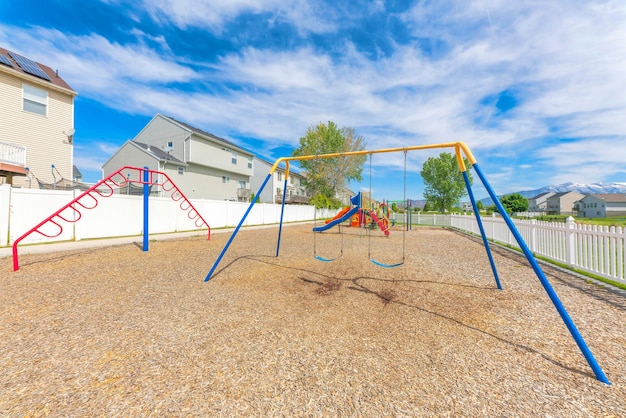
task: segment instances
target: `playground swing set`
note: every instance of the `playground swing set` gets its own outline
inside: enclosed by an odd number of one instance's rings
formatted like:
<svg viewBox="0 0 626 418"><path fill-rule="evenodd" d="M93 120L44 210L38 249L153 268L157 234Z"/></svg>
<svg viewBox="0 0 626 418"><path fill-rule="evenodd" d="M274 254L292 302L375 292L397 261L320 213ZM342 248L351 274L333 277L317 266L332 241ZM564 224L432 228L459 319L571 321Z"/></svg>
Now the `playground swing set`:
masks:
<svg viewBox="0 0 626 418"><path fill-rule="evenodd" d="M372 236L377 229L386 237L390 237L390 210L388 206L385 202L375 202L372 198L372 154L369 154L369 191L364 195L363 191L350 198L350 205L344 208L332 218L326 221L325 225L317 226L317 219L313 228L314 236L314 258L320 261L327 262L335 261L343 255L343 248L344 242L341 230L342 226L347 222L347 227L358 227L361 231L365 229L368 239L368 259L374 264L380 267L389 268L399 267L405 263L405 252L406 230L403 228L402 237L402 260L391 263L387 263L374 259L372 252ZM341 239L340 250L339 255L332 257L323 257L318 254L317 245L317 235L337 226ZM406 164L407 152L404 151L404 199L406 202Z"/></svg>
<svg viewBox="0 0 626 418"><path fill-rule="evenodd" d="M283 222L284 209L290 165L290 161L298 161L362 155L368 155L370 160L370 192L371 190L371 159L373 154L400 152L404 152L404 192L406 201L406 156L408 151L412 151L443 148L454 148L457 163L463 177L493 274L498 290L502 288L495 264L472 189L464 158L465 157L487 191L516 241L557 311L593 372L597 380L609 385L609 380L593 355L547 278L545 274L513 222L508 215L468 147L463 141L423 145L398 148L392 148L312 155L293 157L282 157L277 159L271 168L264 181L255 195L259 196L280 164L285 163L285 173L282 197L283 196L275 257L279 256ZM203 281L208 282L212 277L225 254L244 223L256 202L252 201L234 230ZM329 229L344 222L357 213L362 202L359 194L351 199L351 207L341 216L337 219L333 219L323 226L313 228L314 235ZM376 260L371 256L371 243L368 247L368 257L370 261L379 266L389 268L401 266L404 262L405 252L405 240L403 235L402 261L394 263L383 263ZM319 257L314 247L314 257L320 261L329 262L335 260L343 255L343 237L339 256L332 258Z"/></svg>

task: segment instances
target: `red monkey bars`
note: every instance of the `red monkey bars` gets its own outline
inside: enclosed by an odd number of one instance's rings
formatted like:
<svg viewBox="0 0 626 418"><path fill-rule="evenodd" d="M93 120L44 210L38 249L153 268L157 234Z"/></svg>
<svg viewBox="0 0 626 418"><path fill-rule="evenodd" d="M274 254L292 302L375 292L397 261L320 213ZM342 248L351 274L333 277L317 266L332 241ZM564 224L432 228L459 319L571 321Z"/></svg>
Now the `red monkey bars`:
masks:
<svg viewBox="0 0 626 418"><path fill-rule="evenodd" d="M96 184L48 217L14 241L12 249L13 257L13 268L15 272L19 269L18 252L18 244L25 238L35 232L46 237L51 238L59 236L63 231L62 221L69 223L75 223L82 218L81 209L95 209L98 205L98 198L106 198L112 196L116 190L134 183L145 185L160 185L176 203L180 201L179 206L188 216L191 220L195 220L195 224L198 228L207 227L209 241L211 231L209 225L186 197L169 177L166 173L144 168L126 166L121 168ZM46 233L40 228L46 224L51 224L57 227L59 231L54 234ZM159 183L155 175L162 175L166 181ZM65 212L69 209L75 215L69 218Z"/></svg>

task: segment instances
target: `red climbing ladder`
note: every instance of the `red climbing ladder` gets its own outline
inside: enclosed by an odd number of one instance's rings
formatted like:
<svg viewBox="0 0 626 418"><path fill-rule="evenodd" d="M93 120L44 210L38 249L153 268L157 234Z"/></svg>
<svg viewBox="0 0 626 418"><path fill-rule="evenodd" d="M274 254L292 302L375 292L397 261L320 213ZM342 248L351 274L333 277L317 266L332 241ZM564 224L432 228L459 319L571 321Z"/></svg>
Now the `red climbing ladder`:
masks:
<svg viewBox="0 0 626 418"><path fill-rule="evenodd" d="M384 221L384 218L378 218L378 217L373 211L369 211L368 215L372 218L373 222L374 222L378 225L379 229L383 232L385 236L389 236L390 232L387 226Z"/></svg>
<svg viewBox="0 0 626 418"><path fill-rule="evenodd" d="M211 231L209 225L182 192L169 177L166 173L143 168L125 166L103 179L55 212L24 234L15 240L12 247L14 272L19 269L18 252L18 244L25 238L35 232L49 238L58 237L63 231L63 222L74 223L82 218L81 209L95 209L98 205L98 198L106 198L112 196L116 190L134 183L144 185L159 185L174 201L179 202L180 209L187 213L189 219L194 220L196 227L201 228L205 225L208 229L208 237L209 241ZM52 224L58 228L58 232L54 234L49 234L40 229L47 224ZM75 215L70 219L65 212L68 210ZM165 181L158 183L158 175L162 175Z"/></svg>

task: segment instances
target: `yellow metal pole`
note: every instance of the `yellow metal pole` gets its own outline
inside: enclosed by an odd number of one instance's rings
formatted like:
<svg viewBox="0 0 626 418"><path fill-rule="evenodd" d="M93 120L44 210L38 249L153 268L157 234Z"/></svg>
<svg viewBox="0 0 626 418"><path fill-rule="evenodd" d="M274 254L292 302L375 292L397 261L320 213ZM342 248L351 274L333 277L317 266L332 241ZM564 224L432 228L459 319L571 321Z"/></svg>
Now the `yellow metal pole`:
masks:
<svg viewBox="0 0 626 418"><path fill-rule="evenodd" d="M299 161L339 157L386 153L420 150L442 148L453 148L462 150L472 166L476 161L469 148L464 142L456 141L458 142L453 142L404 147L373 150L366 150L337 153L333 153L301 156L297 157L284 157L278 158L270 170L271 175L277 168L280 163L284 161L286 164L290 161Z"/></svg>

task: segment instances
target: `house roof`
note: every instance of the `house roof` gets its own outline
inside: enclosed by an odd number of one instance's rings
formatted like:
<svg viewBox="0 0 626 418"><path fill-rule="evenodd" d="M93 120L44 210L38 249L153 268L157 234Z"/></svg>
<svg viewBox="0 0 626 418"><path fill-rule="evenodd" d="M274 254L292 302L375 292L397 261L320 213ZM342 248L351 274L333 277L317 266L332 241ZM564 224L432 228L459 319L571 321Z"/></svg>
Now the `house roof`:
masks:
<svg viewBox="0 0 626 418"><path fill-rule="evenodd" d="M596 198L600 200L604 200L605 202L614 203L626 203L626 194L592 194L586 196Z"/></svg>
<svg viewBox="0 0 626 418"><path fill-rule="evenodd" d="M186 163L164 151L160 148L136 141L128 141L138 146L144 150L151 154L160 161L164 161L171 162L183 165L186 165Z"/></svg>
<svg viewBox="0 0 626 418"><path fill-rule="evenodd" d="M223 138L219 137L215 135L194 127L184 122L182 122L174 118L169 116L161 115L161 116L170 120L180 125L198 135L207 137L219 142L223 143L231 148L235 148L244 152L254 155L254 153L250 151L245 149L238 145Z"/></svg>
<svg viewBox="0 0 626 418"><path fill-rule="evenodd" d="M82 174L78 168L74 165L73 166L73 178L82 178Z"/></svg>
<svg viewBox="0 0 626 418"><path fill-rule="evenodd" d="M546 195L550 195L550 196L554 194L554 192L544 192L530 198L530 200L538 199L542 197L545 197Z"/></svg>
<svg viewBox="0 0 626 418"><path fill-rule="evenodd" d="M59 76L58 72L48 66L38 62L36 62L25 57L28 60L32 61L46 74L50 80L39 77L28 72L23 69L14 58L14 56L21 56L21 54L0 47L0 53L4 58L0 58L0 69L5 71L17 73L22 77L28 78L38 82L38 84L47 83L64 89L76 94L76 93L71 87L63 78ZM5 58L11 65L6 65Z"/></svg>
<svg viewBox="0 0 626 418"><path fill-rule="evenodd" d="M584 195L578 192L574 191L565 191L567 192L562 192L556 193L552 196L548 197L549 200L556 199L558 199L562 197L573 193L581 196L585 196Z"/></svg>

